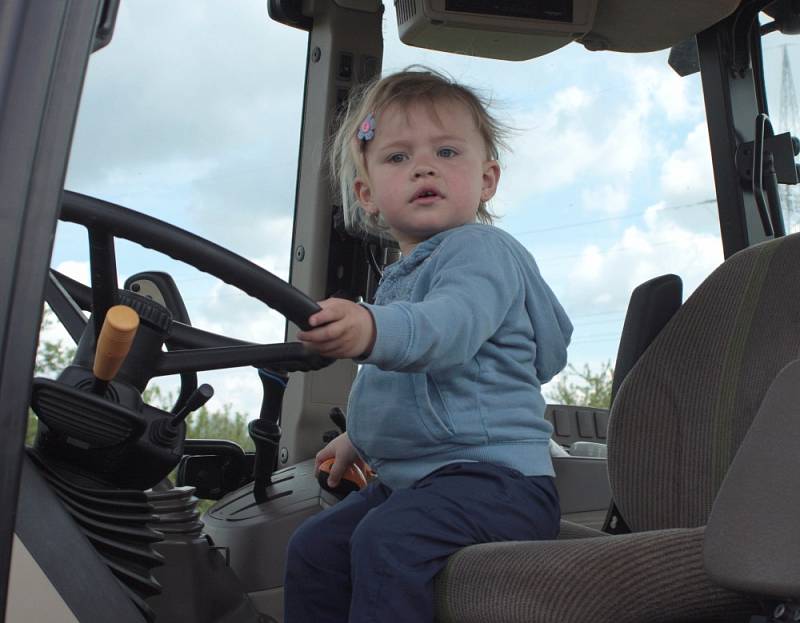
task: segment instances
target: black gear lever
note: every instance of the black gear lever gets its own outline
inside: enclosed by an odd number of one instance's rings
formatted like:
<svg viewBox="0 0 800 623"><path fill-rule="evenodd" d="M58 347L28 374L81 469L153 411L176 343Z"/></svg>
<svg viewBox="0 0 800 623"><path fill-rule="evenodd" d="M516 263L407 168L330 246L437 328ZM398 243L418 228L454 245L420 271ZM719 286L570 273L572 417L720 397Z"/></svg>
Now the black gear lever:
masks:
<svg viewBox="0 0 800 623"><path fill-rule="evenodd" d="M270 484L272 474L276 466L281 436L281 430L278 423L281 417L283 396L289 377L285 372L272 369L260 368L258 372L264 389L262 407L259 419L253 420L248 424L248 431L255 446L255 459L253 471L254 483L253 491L256 502L260 504L267 501L266 487Z"/></svg>
<svg viewBox="0 0 800 623"><path fill-rule="evenodd" d="M168 421L161 421L158 426L153 428L151 434L153 441L165 445L170 445L178 435L179 427L190 413L198 409L204 405L213 397L214 393L213 387L208 384L201 384L188 398L183 408Z"/></svg>
<svg viewBox="0 0 800 623"><path fill-rule="evenodd" d="M176 429L179 424L183 422L190 413L198 409L207 403L214 396L214 391L212 386L204 383L197 388L188 398L185 404L173 417L168 424Z"/></svg>

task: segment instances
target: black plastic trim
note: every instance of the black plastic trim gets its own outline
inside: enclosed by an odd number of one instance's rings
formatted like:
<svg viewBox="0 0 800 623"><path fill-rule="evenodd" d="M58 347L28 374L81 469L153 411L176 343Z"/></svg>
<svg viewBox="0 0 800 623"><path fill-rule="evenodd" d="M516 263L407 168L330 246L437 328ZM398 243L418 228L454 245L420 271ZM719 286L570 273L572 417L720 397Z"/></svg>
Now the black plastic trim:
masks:
<svg viewBox="0 0 800 623"><path fill-rule="evenodd" d="M302 2L299 0L268 0L268 13L271 19L285 25L309 32L313 26L313 19L307 16L302 13Z"/></svg>
<svg viewBox="0 0 800 623"><path fill-rule="evenodd" d="M120 3L120 0L105 0L101 12L96 31L92 52L98 51L110 43L113 35Z"/></svg>
<svg viewBox="0 0 800 623"><path fill-rule="evenodd" d="M49 274L45 289L45 300L76 344L78 343L88 322L74 298L69 295L52 270Z"/></svg>
<svg viewBox="0 0 800 623"><path fill-rule="evenodd" d="M16 531L18 536L75 616L80 621L113 621L117 623L143 623L145 620L79 528L27 457L23 462L21 485Z"/></svg>
<svg viewBox="0 0 800 623"><path fill-rule="evenodd" d="M0 232L0 415L0 509L0 613L6 608L10 558L31 382L45 286L71 141L87 63L92 45L101 4L100 0L3 0L0 4L0 196L2 200L2 226Z"/></svg>
<svg viewBox="0 0 800 623"><path fill-rule="evenodd" d="M208 370L250 365L261 367L277 366L288 371L305 371L319 369L330 364L331 360L309 352L298 342L262 345L214 334L173 320L167 342L170 351L162 355L157 366L155 376L174 374L186 368L197 370ZM91 288L52 269L52 273L66 292L83 309L88 309L91 305ZM182 348L187 350L175 350Z"/></svg>
<svg viewBox="0 0 800 623"><path fill-rule="evenodd" d="M680 277L673 274L666 274L649 280L641 284L632 292L627 309L615 363L611 395L612 404L624 379L653 341L682 305L683 285Z"/></svg>
<svg viewBox="0 0 800 623"><path fill-rule="evenodd" d="M153 376L164 376L188 370L201 371L247 366L267 367L276 366L287 372L317 370L330 364L332 360L311 353L299 342L273 344L208 348L185 350L175 350L162 354L156 366Z"/></svg>
<svg viewBox="0 0 800 623"><path fill-rule="evenodd" d="M95 332L95 340L98 341L102 326L109 308L117 304L117 274L114 243L114 237L107 232L90 227L88 234L89 239L92 292L92 315Z"/></svg>
<svg viewBox="0 0 800 623"><path fill-rule="evenodd" d="M752 191L743 187L736 161L737 148L742 144L754 140L755 120L760 111L758 107L758 88L750 59L751 28L757 27L755 6L763 4L763 0L752 0L744 2L737 12L697 36L698 50L710 143L724 256L729 257L740 250L768 239L763 230Z"/></svg>

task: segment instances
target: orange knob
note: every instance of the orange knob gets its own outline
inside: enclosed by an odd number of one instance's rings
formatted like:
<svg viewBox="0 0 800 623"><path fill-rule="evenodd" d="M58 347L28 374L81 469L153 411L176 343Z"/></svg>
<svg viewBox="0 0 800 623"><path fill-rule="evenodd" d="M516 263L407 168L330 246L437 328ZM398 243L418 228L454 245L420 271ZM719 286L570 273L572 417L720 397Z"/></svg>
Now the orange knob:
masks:
<svg viewBox="0 0 800 623"><path fill-rule="evenodd" d="M368 485L365 477L361 470L354 464L348 467L343 475L340 483L336 488L343 487L352 490L362 489ZM330 458L321 463L319 469L320 477L319 479L321 484L324 482L326 486L328 476L333 466L334 459Z"/></svg>

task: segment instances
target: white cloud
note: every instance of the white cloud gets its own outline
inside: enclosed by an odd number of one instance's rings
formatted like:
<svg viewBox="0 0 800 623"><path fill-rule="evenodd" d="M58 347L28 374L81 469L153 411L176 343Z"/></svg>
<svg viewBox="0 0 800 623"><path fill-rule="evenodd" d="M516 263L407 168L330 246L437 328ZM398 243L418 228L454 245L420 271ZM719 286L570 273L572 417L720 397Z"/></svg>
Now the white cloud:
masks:
<svg viewBox="0 0 800 623"><path fill-rule="evenodd" d="M689 132L683 145L669 155L663 165L661 173L661 184L666 200L672 203L684 203L704 199L714 195L714 182L707 125L703 122L698 124Z"/></svg>
<svg viewBox="0 0 800 623"><path fill-rule="evenodd" d="M574 115L579 113L591 105L593 97L582 89L574 85L566 88L556 93L550 103L550 108L549 112L551 116L557 116L562 113L569 115Z"/></svg>
<svg viewBox="0 0 800 623"><path fill-rule="evenodd" d="M638 171L648 167L661 151L651 123L654 93L638 85L633 74L625 77L633 86L625 98L603 99L575 86L568 87L554 94L545 109L539 107L519 117L518 127L527 128L515 138L501 197L511 210L537 194L574 185L585 185L595 179L604 196L590 203L612 215L624 211L627 200L623 200ZM609 201L611 188L615 193L614 201Z"/></svg>
<svg viewBox="0 0 800 623"><path fill-rule="evenodd" d="M615 185L608 184L601 187L588 189L581 192L581 197L583 208L588 212L598 211L613 215L617 215L626 212L628 209L630 196L629 191L625 188Z"/></svg>
<svg viewBox="0 0 800 623"><path fill-rule="evenodd" d="M556 94L547 112L536 110L517 116L516 127L521 129L512 139L512 152L506 160L500 198L513 209L532 194L539 193L564 186L574 181L579 173L588 169L596 159L597 142L577 114L582 105L567 106L570 96L577 101L586 98L578 88L571 88Z"/></svg>
<svg viewBox="0 0 800 623"><path fill-rule="evenodd" d="M245 1L226 3L141 0L133 5L122 3L112 43L91 57L68 171L67 186L154 215L248 255L257 254L260 223L272 216L292 213L301 118L307 34L270 20L264 3ZM175 32L185 33L176 44Z"/></svg>
<svg viewBox="0 0 800 623"><path fill-rule="evenodd" d="M629 202L636 203L637 195L654 190L651 179L671 155L676 137L703 120L702 93L697 77L680 78L666 65L666 54L646 55L622 55L618 62L597 66L584 59L570 64L576 71L555 77L545 74L547 81L562 85L552 91L530 87L528 99L519 97L511 114L513 125L521 130L514 138L497 201L501 213L508 214L535 203L539 195L556 192L581 196L584 209L595 211L602 207L611 217L625 211ZM711 182L708 146L702 144L702 133L698 131L673 159L692 159L685 167L696 165L691 180L683 182L701 195L708 186L697 183L701 178ZM572 54L560 51L548 58ZM550 61L553 65L563 67L563 62Z"/></svg>
<svg viewBox="0 0 800 623"><path fill-rule="evenodd" d="M617 240L602 248L595 244L586 245L570 269L565 303L568 308L594 313L605 312L625 307L633 289L646 280L667 273L676 273L683 279L686 296L722 261L721 245L718 236L691 231L672 222L662 209L663 205L649 207L644 226L629 226Z"/></svg>
<svg viewBox="0 0 800 623"><path fill-rule="evenodd" d="M283 342L285 319L262 302L245 294L236 288L211 277L201 276L199 282L188 282L188 287L184 292L193 324L204 329L228 336L259 343ZM263 255L246 258L281 279L288 280L290 260L289 245L293 222L289 217L282 219L263 219L251 225L251 233L259 242Z"/></svg>
<svg viewBox="0 0 800 623"><path fill-rule="evenodd" d="M90 267L89 262L83 261L67 260L58 264L55 268L55 270L67 276L84 284L89 284L91 279L90 276Z"/></svg>
<svg viewBox="0 0 800 623"><path fill-rule="evenodd" d="M660 75L657 82L655 100L665 112L670 122L685 121L690 121L697 118L701 118L705 115L701 89L699 87L699 76L681 77L671 71L664 75Z"/></svg>
<svg viewBox="0 0 800 623"><path fill-rule="evenodd" d="M208 405L210 409L220 409L226 404L230 404L235 412L240 412L246 414L248 420L259 417L263 393L262 385L255 368L243 368L241 369L229 370L216 372L210 379L215 390L215 396Z"/></svg>

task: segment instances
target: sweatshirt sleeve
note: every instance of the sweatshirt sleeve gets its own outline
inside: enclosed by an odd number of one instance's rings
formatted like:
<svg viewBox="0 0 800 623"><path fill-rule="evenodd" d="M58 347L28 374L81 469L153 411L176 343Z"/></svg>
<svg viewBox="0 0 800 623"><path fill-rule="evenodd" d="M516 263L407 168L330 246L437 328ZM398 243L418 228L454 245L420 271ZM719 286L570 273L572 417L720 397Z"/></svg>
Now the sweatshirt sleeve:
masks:
<svg viewBox="0 0 800 623"><path fill-rule="evenodd" d="M536 356L534 364L537 371L537 376L541 383L545 383L549 381L567 365L567 347L570 341L573 330L572 324L563 308L544 279L539 278L533 291L526 304L528 311L533 323L537 345Z"/></svg>
<svg viewBox="0 0 800 623"><path fill-rule="evenodd" d="M362 361L385 370L402 371L420 371L463 364L473 358L484 342L494 335L504 320L515 297L524 296L524 286L517 260L503 242L494 236L471 234L447 241L433 259L437 262L430 287L423 300L418 302L395 302L384 305L365 305L373 315L376 328L376 340L372 352Z"/></svg>

